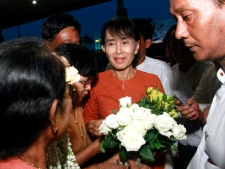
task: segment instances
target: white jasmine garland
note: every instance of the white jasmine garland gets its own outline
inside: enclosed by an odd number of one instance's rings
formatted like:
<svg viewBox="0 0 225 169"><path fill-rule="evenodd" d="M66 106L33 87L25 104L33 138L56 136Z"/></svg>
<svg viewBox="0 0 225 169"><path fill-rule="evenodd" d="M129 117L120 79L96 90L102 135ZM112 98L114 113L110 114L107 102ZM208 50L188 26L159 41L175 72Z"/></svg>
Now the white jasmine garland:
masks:
<svg viewBox="0 0 225 169"><path fill-rule="evenodd" d="M79 165L76 162L76 158L72 150L71 145L71 143L68 134L66 133L65 135L58 140L53 142L48 148L46 153L46 157L47 167L50 169L80 169Z"/></svg>

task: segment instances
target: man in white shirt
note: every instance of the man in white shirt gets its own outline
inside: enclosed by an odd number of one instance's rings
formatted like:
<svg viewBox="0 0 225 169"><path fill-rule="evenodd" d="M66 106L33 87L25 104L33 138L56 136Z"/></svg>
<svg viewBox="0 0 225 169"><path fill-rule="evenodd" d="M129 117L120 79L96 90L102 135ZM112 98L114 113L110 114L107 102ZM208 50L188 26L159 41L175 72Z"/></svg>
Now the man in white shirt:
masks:
<svg viewBox="0 0 225 169"><path fill-rule="evenodd" d="M170 11L172 15L174 15L177 20L176 38L183 40L186 46L193 52L195 59L199 61L206 60L216 60L221 66L217 73L217 78L221 81L222 85L216 93L213 99L205 125L203 129L203 136L196 152L189 164L187 168L190 169L225 169L225 149L224 145L225 135L225 75L224 73L225 69L225 50L224 46L225 42L225 19L224 15L225 11L225 6L224 1L218 0L170 0ZM185 106L180 106L179 111L182 111L182 116L191 120L202 120L203 114L199 111L193 111L196 107L196 103L191 100L187 100L191 107Z"/></svg>
<svg viewBox="0 0 225 169"><path fill-rule="evenodd" d="M147 56L146 57L146 52L149 47L151 46L152 42L152 37L154 29L148 20L141 18L135 18L131 20L138 26L140 34L140 45L138 55L136 59L136 69L149 73L156 74L159 78L160 79L163 86L166 94L172 96L173 94L173 84L174 82L171 68L166 62L156 59L151 58Z"/></svg>
<svg viewBox="0 0 225 169"><path fill-rule="evenodd" d="M173 73L175 81L174 84L174 92L185 100L191 97L195 92L195 90L199 84L201 78L207 67L214 66L211 61L207 61L197 62L194 57L192 52L190 52L188 48L184 45L183 41L176 39L175 34L175 29L169 34L169 48L171 55L177 63L172 68ZM198 121L191 121L182 117L181 113L178 118L178 123L183 124L187 130L187 140L180 140L178 146L178 156L175 160L175 167L181 169L185 169L196 151L202 137L202 132L201 123Z"/></svg>

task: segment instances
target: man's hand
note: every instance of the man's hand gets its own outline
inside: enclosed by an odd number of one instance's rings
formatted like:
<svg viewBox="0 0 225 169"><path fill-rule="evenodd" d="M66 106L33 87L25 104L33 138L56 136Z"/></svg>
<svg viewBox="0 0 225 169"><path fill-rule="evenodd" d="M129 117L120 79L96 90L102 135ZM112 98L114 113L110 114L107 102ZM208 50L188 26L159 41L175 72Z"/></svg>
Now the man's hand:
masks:
<svg viewBox="0 0 225 169"><path fill-rule="evenodd" d="M175 102L173 102L177 105L177 109L181 114L184 118L191 120L195 120L199 119L202 120L203 113L202 112L199 108L199 107L198 103L194 100L190 98L187 101L187 103L191 106L184 106L180 105L180 101L179 100L175 100Z"/></svg>

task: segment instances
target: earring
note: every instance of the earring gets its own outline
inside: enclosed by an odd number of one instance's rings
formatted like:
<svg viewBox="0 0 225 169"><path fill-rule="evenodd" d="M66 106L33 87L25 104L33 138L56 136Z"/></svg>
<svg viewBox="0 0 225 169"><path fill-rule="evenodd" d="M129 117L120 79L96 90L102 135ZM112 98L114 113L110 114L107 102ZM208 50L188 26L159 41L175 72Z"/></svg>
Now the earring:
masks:
<svg viewBox="0 0 225 169"><path fill-rule="evenodd" d="M56 135L57 130L58 132L58 127L56 127L52 129L54 135L55 133Z"/></svg>

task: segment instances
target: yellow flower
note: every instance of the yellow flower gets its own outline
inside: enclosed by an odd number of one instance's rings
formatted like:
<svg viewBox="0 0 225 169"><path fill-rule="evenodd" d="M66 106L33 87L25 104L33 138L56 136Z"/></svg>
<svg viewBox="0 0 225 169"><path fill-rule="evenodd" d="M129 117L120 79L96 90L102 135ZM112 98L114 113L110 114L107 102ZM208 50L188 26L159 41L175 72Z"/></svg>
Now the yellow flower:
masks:
<svg viewBox="0 0 225 169"><path fill-rule="evenodd" d="M173 110L167 113L173 118L178 118L178 113L175 109L171 109Z"/></svg>

